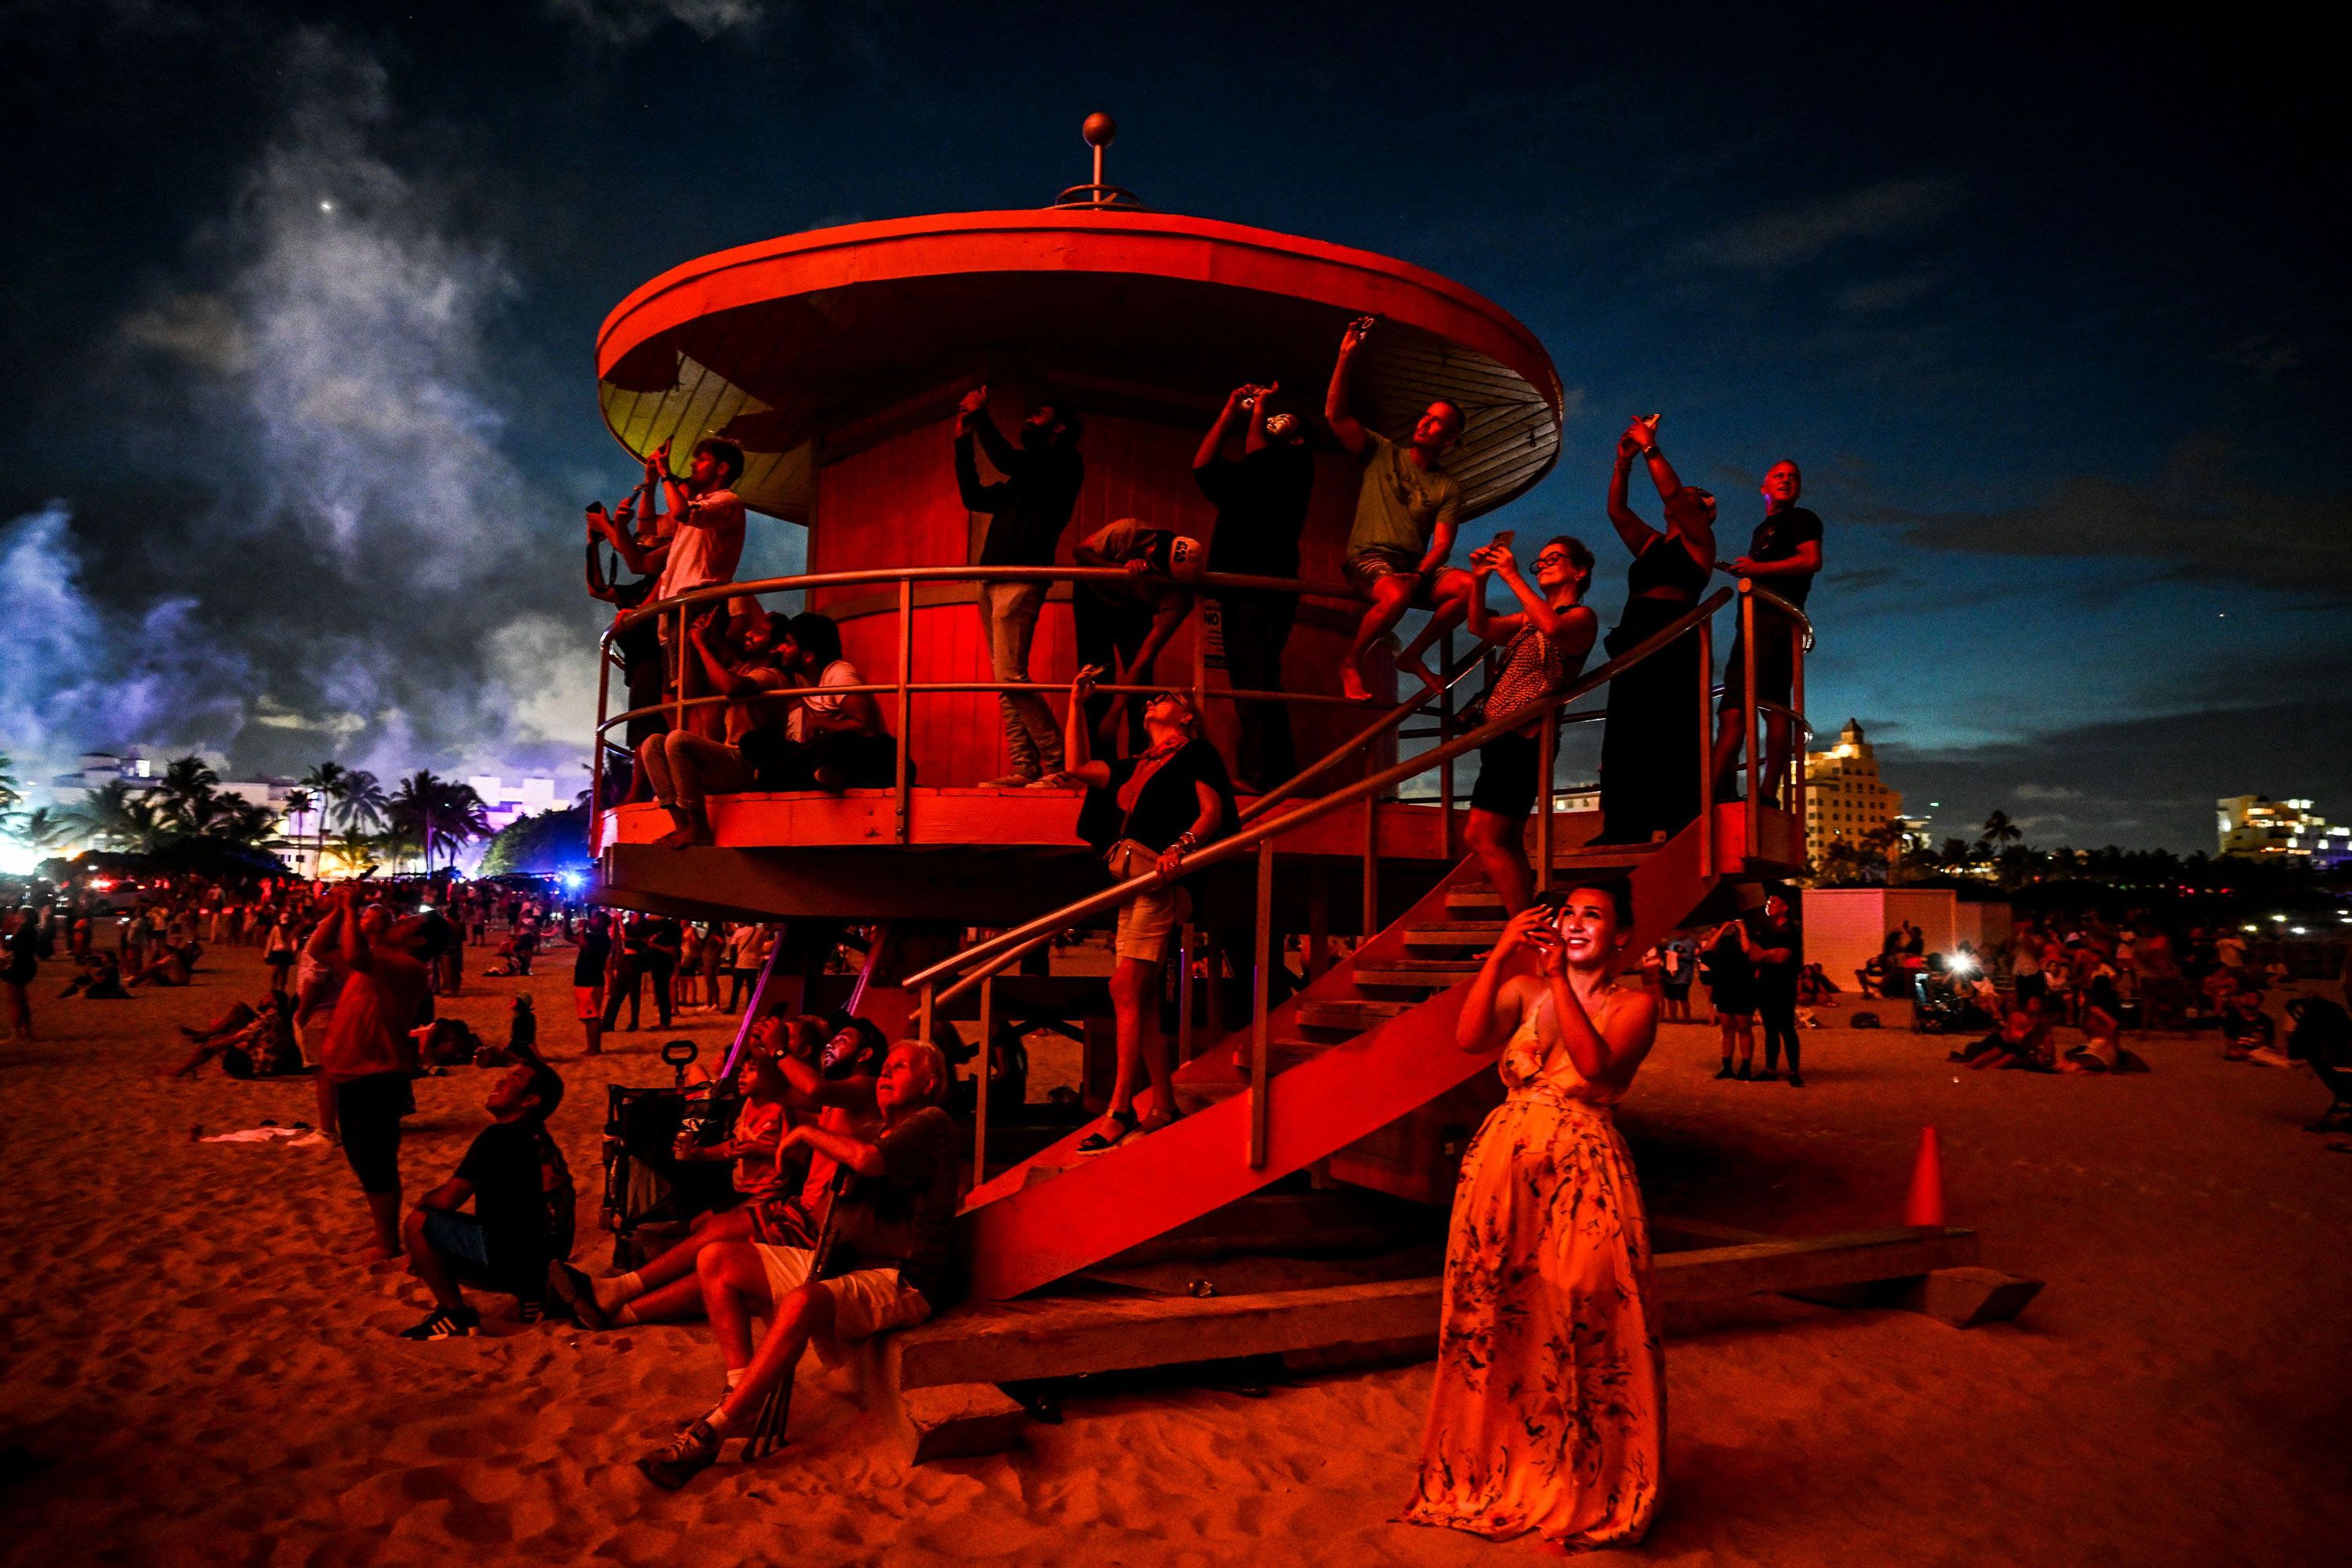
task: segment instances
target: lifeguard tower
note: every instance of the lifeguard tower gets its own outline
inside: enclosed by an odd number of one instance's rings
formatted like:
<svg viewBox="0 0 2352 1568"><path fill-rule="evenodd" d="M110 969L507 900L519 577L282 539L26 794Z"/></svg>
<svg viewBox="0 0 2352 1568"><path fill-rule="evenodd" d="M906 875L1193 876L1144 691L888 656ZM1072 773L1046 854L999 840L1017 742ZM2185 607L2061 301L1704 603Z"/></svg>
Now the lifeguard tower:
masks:
<svg viewBox="0 0 2352 1568"><path fill-rule="evenodd" d="M1466 433L1447 461L1473 516L1507 505L1550 469L1559 447L1561 385L1542 344L1497 304L1410 263L1281 233L1150 211L1103 179L1108 118L1094 117L1095 178L1045 208L895 219L798 234L691 260L630 294L603 324L596 350L604 417L634 455L723 434L749 456L739 490L751 510L806 531L806 573L726 589L803 599L831 616L902 745L894 788L712 798L713 847L655 848L667 818L649 805L602 810L595 827L604 902L687 916L780 922L781 984L823 988L824 961L852 943L859 1008L891 1030L978 1033L1101 1014L1100 984L1017 971L1058 932L1105 921L1122 895L1076 834L1076 794L977 787L1003 770L996 696L973 605L989 576L1055 580L1033 654L1034 690L1060 693L1072 669L1070 586L1104 572L972 567L982 520L961 505L950 458L957 397L986 382L1001 416L1047 396L1084 411L1087 476L1069 540L1126 515L1205 538L1213 516L1192 479L1192 456L1227 387L1272 380L1311 403L1350 318L1378 316L1351 386L1360 417L1395 438L1438 396L1467 410ZM1447 655L1442 689L1369 710L1339 700L1338 665L1361 606L1336 580L1357 489L1355 467L1336 450L1320 455L1299 580L1203 579L1203 605L1161 656L1157 684L1192 687L1223 742L1239 696L1290 704L1304 771L1243 808L1241 829L1194 855L1197 926L1246 951L1255 999L1244 1016L1213 1016L1189 974L1205 939L1188 933L1179 1002L1181 1121L1082 1163L1071 1152L1084 1129L1024 1146L976 1072L971 1194L961 1224L973 1305L887 1342L885 1379L899 1392L1430 1334L1436 1316L1431 1271L1335 1287L1207 1295L1118 1278L1118 1268L1315 1231L1349 1194L1442 1219L1465 1141L1496 1095L1492 1061L1452 1044L1460 989L1500 926L1500 906L1462 852L1454 764L1491 735L1455 721L1481 663ZM1680 833L1653 845L1588 853L1595 816L1557 812L1549 787L1530 830L1539 879L1606 868L1632 884L1631 956L1729 899L1729 886L1794 873L1805 858L1801 767L1780 802L1758 800L1752 709L1746 801L1713 801ZM1213 600L1221 585L1299 595L1280 694L1231 691L1217 648ZM1591 721L1609 679L1684 638L1711 669L1711 621L1735 596L1751 628L1762 590L1742 581L1559 694L1547 713L1546 777L1559 725ZM1967 1263L1965 1232L1879 1236L1871 1262L1790 1276L1809 1286ZM1272 973L1293 943L1304 948L1304 982L1288 988ZM1704 735L1714 706L1705 680L1690 692L1689 723ZM1803 616L1780 605L1800 645L1794 722L1801 726ZM1280 1182L1293 1217L1247 1207ZM1742 1289L1782 1288L1743 1254ZM1432 778L1434 799L1399 799L1406 781ZM624 717L600 703L598 750ZM642 613L678 616L701 593Z"/></svg>

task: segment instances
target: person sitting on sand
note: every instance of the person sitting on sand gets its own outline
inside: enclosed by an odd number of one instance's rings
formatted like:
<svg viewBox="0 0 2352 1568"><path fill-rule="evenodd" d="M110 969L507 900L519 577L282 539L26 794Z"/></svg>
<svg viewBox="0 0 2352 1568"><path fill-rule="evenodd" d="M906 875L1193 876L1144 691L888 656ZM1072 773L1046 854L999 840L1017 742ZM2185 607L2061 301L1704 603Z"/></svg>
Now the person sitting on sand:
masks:
<svg viewBox="0 0 2352 1568"><path fill-rule="evenodd" d="M672 1156L681 1163L732 1163L734 1198L728 1205L695 1215L688 1235L635 1269L597 1279L560 1259L548 1265L550 1299L563 1305L582 1326L590 1329L699 1318L704 1308L695 1261L704 1248L722 1241L750 1241L757 1235L756 1215L763 1204L782 1196L788 1178L776 1155L789 1118L788 1101L799 1095L780 1062L803 1067L822 1023L817 1020L771 1015L756 1025L743 1078L745 1099L730 1136L709 1144L697 1146L682 1130Z"/></svg>
<svg viewBox="0 0 2352 1568"><path fill-rule="evenodd" d="M125 981L126 987L151 984L184 989L191 982L193 973L203 951L201 945L191 941L178 944L158 944L152 962L139 969Z"/></svg>
<svg viewBox="0 0 2352 1568"><path fill-rule="evenodd" d="M2276 1024L2263 1009L2261 993L2251 983L2240 984L2224 998L2220 1023L2224 1059L2237 1062L2252 1059L2257 1050L2275 1047Z"/></svg>
<svg viewBox="0 0 2352 1568"><path fill-rule="evenodd" d="M420 1066L426 1069L473 1065L484 1043L468 1024L455 1017L441 1017L409 1031Z"/></svg>
<svg viewBox="0 0 2352 1568"><path fill-rule="evenodd" d="M2018 1068L2049 1070L2048 1025L2037 1011L2031 1006L2011 1008L2003 1016L1998 1030L1969 1047L1948 1054L1948 1061L1965 1064L1976 1070Z"/></svg>
<svg viewBox="0 0 2352 1568"><path fill-rule="evenodd" d="M960 1197L954 1125L939 1103L950 1081L943 1056L930 1044L906 1040L891 1047L875 1090L885 1125L870 1140L801 1125L785 1133L783 1143L828 1155L855 1174L836 1203L824 1269L814 1248L730 1242L705 1249L697 1267L725 1365L725 1394L709 1413L688 1423L667 1446L637 1462L655 1483L673 1490L717 1460L729 1436L748 1434L772 1393L788 1401L792 1379L811 1341L838 1345L921 1322L945 1302L950 1232ZM771 1326L754 1351L752 1319L766 1319Z"/></svg>
<svg viewBox="0 0 2352 1568"><path fill-rule="evenodd" d="M253 1007L241 1003L202 1030L182 1025L181 1029L194 1044L190 1056L168 1076L192 1079L205 1061L218 1058L226 1075L238 1079L290 1075L301 1071L301 1062L292 1037L292 999L281 991L267 991Z"/></svg>
<svg viewBox="0 0 2352 1568"><path fill-rule="evenodd" d="M399 1337L415 1341L472 1336L480 1325L480 1315L465 1302L461 1282L536 1301L546 1273L551 1245L547 1173L551 1142L544 1125L564 1098L564 1081L544 1060L520 1064L496 1080L487 1103L494 1122L477 1136L450 1179L423 1197L402 1228L411 1271L432 1290L435 1310ZM470 1215L460 1211L470 1198L476 1207Z"/></svg>
<svg viewBox="0 0 2352 1568"><path fill-rule="evenodd" d="M81 971L60 993L61 999L80 995L89 1000L128 999L129 993L123 985L120 963L113 953L100 952L83 958Z"/></svg>

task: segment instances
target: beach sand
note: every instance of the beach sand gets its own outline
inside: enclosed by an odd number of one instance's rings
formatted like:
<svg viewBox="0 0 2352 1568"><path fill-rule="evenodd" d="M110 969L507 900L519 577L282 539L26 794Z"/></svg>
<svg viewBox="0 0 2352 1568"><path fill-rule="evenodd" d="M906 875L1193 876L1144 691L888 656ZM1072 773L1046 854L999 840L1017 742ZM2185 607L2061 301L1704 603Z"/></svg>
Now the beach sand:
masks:
<svg viewBox="0 0 2352 1568"><path fill-rule="evenodd" d="M343 1263L363 1229L355 1185L334 1149L194 1142L190 1133L311 1119L311 1085L154 1079L180 1052L165 1035L262 987L253 951L214 949L194 987L114 1003L57 1002L64 966L44 966L37 1045L0 1044L0 1245L6 1262L0 1532L11 1563L315 1564L584 1560L636 1563L1502 1563L1540 1550L1387 1523L1410 1491L1431 1374L1426 1364L1300 1380L1261 1399L1197 1390L1076 1396L1015 1454L917 1468L810 1363L786 1451L755 1467L727 1462L677 1496L651 1488L629 1463L712 1396L719 1366L699 1326L602 1332L491 1319L486 1339L410 1345L392 1336L424 1312L421 1287ZM1668 1342L1671 1413L1665 1501L1646 1546L1608 1560L1747 1563L2313 1563L2341 1560L2352 1526L2347 1415L2352 1379L2352 1161L2300 1129L2326 1101L2307 1073L2224 1063L2210 1036L2139 1038L2154 1074L2107 1080L1965 1071L1943 1064L1944 1041L1832 1027L1806 1036L1809 1088L1715 1082L1711 1030L1670 1027L1622 1115L1654 1212L1796 1235L1896 1224L1922 1123L1940 1129L1952 1221L1981 1231L1985 1263L2050 1282L2017 1323L1960 1331L1922 1317L1757 1300L1690 1313ZM583 1063L569 1011L569 950L557 949L531 982L471 979L451 1009L499 1039L509 997L527 984L571 1090L556 1125L583 1194L580 1259L601 1268L608 1240L594 1228L604 1083L664 1081L655 1030L614 1037L614 1054ZM411 1197L441 1182L478 1128L492 1074L465 1068L422 1083L403 1157ZM689 1014L679 1034L715 1052L730 1022Z"/></svg>

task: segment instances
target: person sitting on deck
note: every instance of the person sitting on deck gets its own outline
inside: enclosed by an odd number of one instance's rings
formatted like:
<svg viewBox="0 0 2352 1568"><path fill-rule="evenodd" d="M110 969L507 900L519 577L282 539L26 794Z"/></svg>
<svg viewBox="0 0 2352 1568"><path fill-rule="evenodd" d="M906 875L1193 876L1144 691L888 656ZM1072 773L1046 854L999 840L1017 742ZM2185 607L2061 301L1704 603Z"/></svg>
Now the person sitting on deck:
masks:
<svg viewBox="0 0 2352 1568"><path fill-rule="evenodd" d="M1078 582L1073 587L1073 611L1077 662L1109 670L1113 685L1149 684L1158 655L1192 611L1194 595L1189 589L1167 585L1181 546L1189 547L1189 559L1196 564L1200 559L1199 543L1132 518L1121 518L1105 525L1073 547L1074 560L1082 567L1124 569L1130 576L1125 583ZM1120 744L1117 731L1105 732L1105 721L1116 709L1126 714L1127 749L1140 750L1144 744L1139 701L1133 694L1118 698L1099 692L1089 701L1088 722L1100 749L1116 752Z"/></svg>
<svg viewBox="0 0 2352 1568"><path fill-rule="evenodd" d="M419 1341L470 1336L479 1328L480 1315L466 1303L460 1283L510 1294L526 1302L538 1301L550 1255L562 1241L551 1225L549 1171L562 1166L545 1125L564 1097L564 1079L541 1059L518 1065L496 1080L487 1103L494 1122L477 1136L449 1180L425 1195L408 1216L402 1232L411 1271L428 1287L436 1302L433 1311L400 1337ZM459 1212L470 1197L476 1207L471 1215Z"/></svg>
<svg viewBox="0 0 2352 1568"><path fill-rule="evenodd" d="M688 474L683 479L669 472L669 445L667 441L645 458L646 489L659 487L667 509L656 521L658 538L651 547L642 547L615 524L607 524L604 536L632 571L656 577L648 599L657 601L733 581L746 539L746 510L732 487L744 470L744 454L733 441L709 437L695 445ZM698 673L691 668L689 649L677 644L676 615L657 616L656 637L669 651L667 680L693 691ZM714 598L698 603L686 617L688 626L718 619L728 614L725 601ZM717 723L709 708L686 710L685 727L708 735L716 734Z"/></svg>
<svg viewBox="0 0 2352 1568"><path fill-rule="evenodd" d="M707 794L742 791L756 786L753 767L743 748L747 739L779 721L772 708L761 700L784 689L788 680L775 653L779 629L775 617L763 614L747 619L726 652L715 646L712 622L699 619L688 627L688 654L707 675L709 689L726 696L721 739L715 740L687 729L650 736L637 753L657 800L672 818L673 829L656 843L670 848L713 842L704 802Z"/></svg>
<svg viewBox="0 0 2352 1568"><path fill-rule="evenodd" d="M1375 323L1367 316L1351 322L1343 335L1327 395L1326 418L1344 450L1362 467L1361 485L1343 565L1343 576L1370 603L1342 667L1342 693L1352 700L1370 701L1362 661L1374 642L1393 629L1409 607L1433 611L1430 622L1400 658L1401 666L1430 686L1436 683L1419 658L1433 639L1463 620L1473 587L1467 573L1444 570L1460 521L1463 488L1438 466L1465 428L1465 412L1449 398L1432 402L1418 420L1409 443L1402 447L1360 423L1351 413L1346 384L1352 360Z"/></svg>
<svg viewBox="0 0 2352 1568"><path fill-rule="evenodd" d="M987 412L989 389L982 384L961 398L955 423L954 463L961 496L968 510L991 516L977 563L983 566L1050 566L1083 484L1086 466L1077 449L1083 422L1065 403L1052 398L1037 402L1021 426L1018 448L1005 439ZM1049 583L1044 580L982 581L977 589L981 627L994 682L1028 684L1029 655ZM1035 691L1001 691L1000 706L1012 773L989 782L987 787L1023 787L1062 770L1062 747L1050 708ZM982 484L976 466L975 442L1003 479L995 484Z"/></svg>
<svg viewBox="0 0 2352 1568"><path fill-rule="evenodd" d="M1520 575L1507 536L1472 553L1474 585L1467 608L1470 632L1482 641L1504 642L1500 666L1484 701L1484 723L1531 713L1546 699L1567 689L1580 674L1598 632L1597 616L1580 602L1592 574L1594 557L1580 542L1564 534L1549 541L1535 556L1535 587ZM1465 836L1509 916L1528 907L1533 896L1533 879L1524 845L1528 817L1540 793L1542 721L1533 719L1524 728L1497 736L1479 749L1479 774L1472 795ZM1485 602L1486 578L1497 574L1523 607L1517 612L1490 616Z"/></svg>
<svg viewBox="0 0 2352 1568"><path fill-rule="evenodd" d="M644 741L669 728L669 714L661 707L666 694L667 674L656 617L647 616L616 631L612 647L620 658L627 710L640 715L626 721L623 736L633 761ZM587 516L586 584L590 596L614 605L614 624L646 603L657 583L657 574L642 574L624 583L616 572L607 578L603 557L604 543L615 530L626 527L632 502L635 502L641 531L636 542L642 551L657 545L646 487L640 485L610 518L599 504L590 506ZM635 766L623 802L640 802L650 798L650 784L641 766Z"/></svg>
<svg viewBox="0 0 2352 1568"><path fill-rule="evenodd" d="M949 1078L941 1053L926 1042L904 1041L892 1047L875 1086L884 1124L876 1137L858 1137L801 1125L784 1134L784 1147L803 1146L836 1161L855 1176L834 1205L826 1257L809 1247L727 1243L704 1249L697 1267L726 1367L724 1395L709 1413L688 1424L668 1445L637 1462L654 1482L673 1490L717 1460L729 1436L750 1434L772 1394L788 1402L792 1378L808 1344L838 1345L921 1322L946 1301L950 1232L960 1197L954 1125L940 1104ZM771 1325L754 1351L752 1319L766 1318Z"/></svg>
<svg viewBox="0 0 2352 1568"><path fill-rule="evenodd" d="M825 696L829 689L866 684L856 666L844 656L837 623L819 612L803 612L786 622L776 647L778 665L793 680L783 690L790 702L781 732L766 727L745 738L744 752L759 787L776 790L825 790L885 787L894 784L898 760L897 742L887 729L873 694L856 690Z"/></svg>
<svg viewBox="0 0 2352 1568"><path fill-rule="evenodd" d="M1171 934L1190 915L1190 895L1173 881L1185 853L1234 826L1238 814L1222 757L1204 737L1190 695L1166 690L1148 700L1143 711L1149 747L1129 759L1094 760L1085 709L1099 669L1090 666L1080 670L1071 688L1065 739L1072 766L1066 777L1088 789L1077 823L1078 836L1102 854L1116 882L1155 871L1159 880L1118 906L1115 964L1110 984L1117 1030L1117 1071L1104 1123L1077 1145L1078 1154L1101 1153L1134 1133L1164 1128L1175 1116L1171 1047L1158 1027L1160 968ZM1156 1100L1150 1121L1140 1121L1132 1101L1147 1069Z"/></svg>
<svg viewBox="0 0 2352 1568"><path fill-rule="evenodd" d="M1219 510L1208 547L1208 573L1296 579L1299 567L1299 545L1313 490L1315 465L1304 421L1295 413L1272 408L1279 383L1234 388L1201 445L1193 460L1196 484ZM1217 600L1228 675L1234 690L1282 691L1282 658L1296 620L1298 601L1293 594L1237 589L1222 593ZM1235 778L1244 792L1262 795L1297 773L1297 766L1287 704L1276 700L1239 703ZM1232 426L1245 409L1247 427L1238 462L1223 457Z"/></svg>
<svg viewBox="0 0 2352 1568"><path fill-rule="evenodd" d="M1748 552L1729 563L1732 575L1752 579L1761 587L1801 610L1822 566L1823 526L1818 515L1796 503L1801 489L1801 470L1793 460L1782 459L1768 469L1760 485L1768 513L1755 530ZM1717 800L1736 799L1735 773L1751 700L1746 689L1744 624L1735 634L1725 667L1719 723L1711 756ZM1757 690L1752 700L1788 707L1792 698L1796 625L1760 602L1755 607ZM1759 721L1766 742L1760 759L1759 787L1763 799L1777 800L1791 757L1793 731L1787 716L1772 712Z"/></svg>

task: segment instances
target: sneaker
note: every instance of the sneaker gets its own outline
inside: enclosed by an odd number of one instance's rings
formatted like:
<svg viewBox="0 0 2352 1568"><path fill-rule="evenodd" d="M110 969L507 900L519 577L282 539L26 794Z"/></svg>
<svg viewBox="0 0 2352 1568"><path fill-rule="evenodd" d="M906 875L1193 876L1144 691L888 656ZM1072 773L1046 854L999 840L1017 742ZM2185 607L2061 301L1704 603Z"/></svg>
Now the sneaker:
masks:
<svg viewBox="0 0 2352 1568"><path fill-rule="evenodd" d="M550 1299L562 1307L581 1327L593 1331L604 1329L608 1324L595 1296L593 1282L583 1272L563 1261L558 1260L550 1263L547 1282Z"/></svg>
<svg viewBox="0 0 2352 1568"><path fill-rule="evenodd" d="M1036 775L1015 773L983 782L979 787L993 789L1005 789L1026 788L1038 782Z"/></svg>
<svg viewBox="0 0 2352 1568"><path fill-rule="evenodd" d="M1736 1076L1731 1063L1727 1059L1723 1063L1718 1071L1715 1076L1716 1080L1727 1080L1733 1079Z"/></svg>
<svg viewBox="0 0 2352 1568"><path fill-rule="evenodd" d="M1738 1069L1735 1075L1736 1079L1740 1081L1751 1081L1753 1078L1752 1067L1748 1064L1742 1064Z"/></svg>
<svg viewBox="0 0 2352 1568"><path fill-rule="evenodd" d="M437 1308L418 1324L401 1331L399 1337L408 1341L420 1342L454 1338L473 1337L478 1331L480 1321L479 1314L469 1309L461 1307L454 1310Z"/></svg>
<svg viewBox="0 0 2352 1568"><path fill-rule="evenodd" d="M1075 1152L1081 1156L1093 1156L1108 1151L1135 1134L1139 1124L1134 1112L1130 1110L1125 1113L1110 1112L1106 1117L1107 1127L1099 1127L1077 1144ZM1116 1134L1108 1129L1117 1128Z"/></svg>
<svg viewBox="0 0 2352 1568"><path fill-rule="evenodd" d="M1776 1069L1768 1068L1756 1073L1750 1081L1763 1082L1779 1080L1779 1075Z"/></svg>
<svg viewBox="0 0 2352 1568"><path fill-rule="evenodd" d="M635 1464L647 1478L666 1489L675 1490L718 1460L725 1440L703 1418L698 1417L679 1431L669 1444L660 1450L639 1458Z"/></svg>
<svg viewBox="0 0 2352 1568"><path fill-rule="evenodd" d="M1801 1088L1805 1087L1804 1081L1800 1074L1793 1071L1789 1075L1787 1081L1790 1087L1796 1088Z"/></svg>

